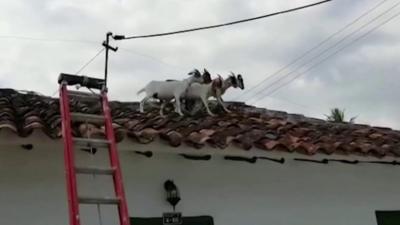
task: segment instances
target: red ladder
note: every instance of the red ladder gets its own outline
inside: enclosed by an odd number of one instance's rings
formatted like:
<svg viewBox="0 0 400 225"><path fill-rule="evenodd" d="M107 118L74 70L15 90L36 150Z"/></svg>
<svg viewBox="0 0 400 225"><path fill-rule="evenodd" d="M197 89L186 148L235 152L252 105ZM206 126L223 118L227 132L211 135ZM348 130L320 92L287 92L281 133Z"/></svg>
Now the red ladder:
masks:
<svg viewBox="0 0 400 225"><path fill-rule="evenodd" d="M98 205L105 204L114 204L118 206L119 222L120 225L130 225L127 204L125 196L120 165L114 133L112 125L112 119L107 96L107 91L104 85L104 80L82 76L71 75L67 74L60 74L58 81L60 85L60 107L62 122L62 131L64 146L64 157L66 177L66 181L68 200L70 225L80 225L79 204L94 204ZM78 195L77 181L76 176L78 174L112 175L115 194L115 198L103 197L84 197ZM74 145L87 146L101 148L108 148L110 163L111 167L107 168L89 167L77 167L74 159ZM76 122L83 122L101 124L105 126L106 139L98 139L80 138L72 137L71 121ZM103 115L98 115L78 113L70 113L69 99L70 95L78 98L89 99L95 99L101 102ZM100 94L93 94L75 91L69 91L67 88L68 85L80 85L84 87L101 90Z"/></svg>

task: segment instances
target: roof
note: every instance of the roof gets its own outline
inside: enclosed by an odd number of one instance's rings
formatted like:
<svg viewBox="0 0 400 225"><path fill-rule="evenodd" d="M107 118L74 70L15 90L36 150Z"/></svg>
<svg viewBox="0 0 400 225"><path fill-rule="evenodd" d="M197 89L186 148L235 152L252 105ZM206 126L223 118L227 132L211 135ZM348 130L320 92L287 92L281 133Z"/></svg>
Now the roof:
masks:
<svg viewBox="0 0 400 225"><path fill-rule="evenodd" d="M231 145L246 150L257 148L269 151L274 150L292 152L297 152L309 155L320 154L345 154L364 155L380 157L387 156L400 157L400 132L389 128L377 127L366 125L343 123L334 123L312 118L308 118L301 115L258 108L237 102L230 102L229 107L233 113L218 112L218 116L212 117L206 115L186 116L182 117L172 114L166 117L159 116L158 111L154 110L143 114L138 112L138 102L120 102L114 101L110 103L117 140L121 141L126 138L131 139L138 143L147 144L159 139L172 146L185 145L200 149L205 146L224 149ZM32 92L23 93L10 89L0 89L0 131L7 129L12 131L20 137L28 137L35 129L40 129L51 139L61 138L60 119L58 99L45 96ZM72 111L88 113L100 113L100 104L93 102L85 102L72 99L71 106ZM84 136L89 132L95 135L103 135L103 129L92 124L87 125L74 122L73 127L75 136Z"/></svg>

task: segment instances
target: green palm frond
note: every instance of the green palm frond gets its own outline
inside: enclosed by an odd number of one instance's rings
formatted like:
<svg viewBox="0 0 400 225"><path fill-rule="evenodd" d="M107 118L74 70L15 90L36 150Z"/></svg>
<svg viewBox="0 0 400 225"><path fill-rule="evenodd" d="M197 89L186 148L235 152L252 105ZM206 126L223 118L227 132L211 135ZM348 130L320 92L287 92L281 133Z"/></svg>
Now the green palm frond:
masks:
<svg viewBox="0 0 400 225"><path fill-rule="evenodd" d="M341 123L346 122L345 115L345 109L344 109L335 108L331 109L330 115L325 115L327 119L327 121L334 122L336 122ZM352 117L349 121L349 123L354 123L357 117Z"/></svg>

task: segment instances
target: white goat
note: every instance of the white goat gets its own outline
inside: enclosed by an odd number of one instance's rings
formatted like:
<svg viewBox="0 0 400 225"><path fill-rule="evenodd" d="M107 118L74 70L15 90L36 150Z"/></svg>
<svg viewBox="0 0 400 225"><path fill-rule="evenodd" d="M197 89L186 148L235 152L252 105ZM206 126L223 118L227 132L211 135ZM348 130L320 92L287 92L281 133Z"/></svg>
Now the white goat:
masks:
<svg viewBox="0 0 400 225"><path fill-rule="evenodd" d="M190 77L181 81L152 81L148 83L145 87L137 92L138 95L143 92L147 93L144 98L140 103L140 112L144 113L144 105L148 100L152 98L156 98L161 100L169 101L175 98L175 110L179 115L183 116L179 99L184 95L187 89L192 83L199 82L204 82L204 78L202 77L200 72L197 69L189 73ZM160 115L163 115L163 109L166 104L162 104L160 110Z"/></svg>

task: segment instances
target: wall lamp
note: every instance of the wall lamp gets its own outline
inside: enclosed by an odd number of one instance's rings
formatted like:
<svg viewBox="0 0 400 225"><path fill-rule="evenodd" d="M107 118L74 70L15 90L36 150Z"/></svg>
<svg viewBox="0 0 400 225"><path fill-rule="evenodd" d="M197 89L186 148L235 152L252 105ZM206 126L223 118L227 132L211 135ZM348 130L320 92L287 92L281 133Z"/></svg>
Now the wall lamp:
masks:
<svg viewBox="0 0 400 225"><path fill-rule="evenodd" d="M179 191L177 187L172 180L166 180L164 184L164 188L166 192L166 198L167 202L168 202L173 206L173 210L175 211L175 207L181 199L180 196Z"/></svg>

